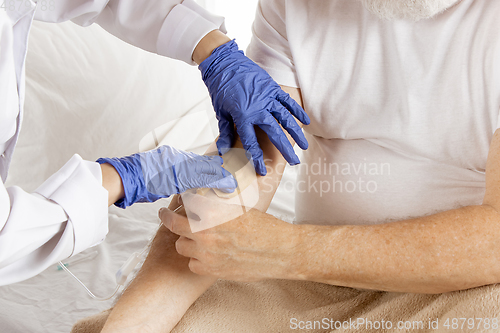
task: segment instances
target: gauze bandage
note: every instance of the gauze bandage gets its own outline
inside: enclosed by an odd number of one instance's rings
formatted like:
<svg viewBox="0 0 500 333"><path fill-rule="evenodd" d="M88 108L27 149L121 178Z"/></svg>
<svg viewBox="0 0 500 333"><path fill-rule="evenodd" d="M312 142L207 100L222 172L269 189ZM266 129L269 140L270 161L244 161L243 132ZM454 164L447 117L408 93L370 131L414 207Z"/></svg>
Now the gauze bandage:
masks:
<svg viewBox="0 0 500 333"><path fill-rule="evenodd" d="M190 225L192 233L211 228L234 219L243 214L252 208L258 203L259 195L259 190L256 173L252 159L244 149L236 148L232 148L227 153L222 156L224 161L223 166L225 170L229 171L238 182L238 186L234 192L230 193L225 193L216 189L205 189L191 190L182 194L182 199Z"/></svg>

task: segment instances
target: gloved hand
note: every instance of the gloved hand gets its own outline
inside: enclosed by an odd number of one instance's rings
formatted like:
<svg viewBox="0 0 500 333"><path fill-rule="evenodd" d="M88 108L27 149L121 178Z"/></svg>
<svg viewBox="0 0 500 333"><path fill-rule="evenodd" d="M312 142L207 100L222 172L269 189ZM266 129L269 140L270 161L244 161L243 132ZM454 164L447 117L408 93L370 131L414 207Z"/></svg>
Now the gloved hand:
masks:
<svg viewBox="0 0 500 333"><path fill-rule="evenodd" d="M309 124L310 120L305 112L265 71L239 51L237 45L234 40L217 47L209 57L199 65L203 79L210 93L219 124L220 135L217 144L220 155L224 154L226 150L230 148L234 138L234 124L244 147L252 156L256 171L262 175L266 175L266 169L263 159L263 152L258 144L254 129L255 124L266 132L271 141L292 166L300 162L279 124L284 127L301 149L307 149L308 144L301 129L296 122L292 115L304 124Z"/></svg>
<svg viewBox="0 0 500 333"><path fill-rule="evenodd" d="M138 202L151 202L176 194L182 193L191 188L216 188L228 193L233 192L237 185L236 181L230 173L221 167L222 158L218 156L203 156L178 150L169 146L162 146L156 149L120 158L101 158L96 161L101 164L109 163L116 169L122 180L125 196L114 204L119 207L124 208Z"/></svg>

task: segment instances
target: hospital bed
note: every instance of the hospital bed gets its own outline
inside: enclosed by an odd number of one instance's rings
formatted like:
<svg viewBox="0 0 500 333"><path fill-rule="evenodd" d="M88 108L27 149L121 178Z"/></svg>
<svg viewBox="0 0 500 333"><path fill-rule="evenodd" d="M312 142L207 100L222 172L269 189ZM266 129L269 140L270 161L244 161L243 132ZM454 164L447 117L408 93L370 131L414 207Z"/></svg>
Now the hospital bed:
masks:
<svg viewBox="0 0 500 333"><path fill-rule="evenodd" d="M159 144L168 144L181 149L202 153L217 134L216 123L208 93L195 67L140 50L119 40L96 25L84 28L71 23L53 24L34 22L30 37L26 68L26 87L25 116L20 137L10 169L7 185L15 185L32 192L76 152L89 161L106 156L121 156L152 148ZM26 281L0 288L0 332L14 333L19 332L69 332L71 327L77 320L109 308L114 300L101 302L92 300L76 281L54 264L41 274ZM115 273L131 253L142 250L158 226L157 210L169 203L167 198L152 204L138 204L124 210L114 207L109 208L109 234L103 243L67 260L68 266L97 296L108 296L115 289ZM269 212L292 220L293 192L279 189ZM290 167L284 176L288 184L293 181L294 169Z"/></svg>

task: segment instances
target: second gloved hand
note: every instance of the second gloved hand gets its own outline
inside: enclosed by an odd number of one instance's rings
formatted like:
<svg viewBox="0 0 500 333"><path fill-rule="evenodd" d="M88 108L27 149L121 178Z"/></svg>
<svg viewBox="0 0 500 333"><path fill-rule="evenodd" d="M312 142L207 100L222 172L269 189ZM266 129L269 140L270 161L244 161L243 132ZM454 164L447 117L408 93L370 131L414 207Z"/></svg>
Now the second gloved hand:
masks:
<svg viewBox="0 0 500 333"><path fill-rule="evenodd" d="M124 208L138 202L153 202L161 198L165 198L171 195L182 193L189 189L196 188L215 188L227 192L232 192L237 186L236 181L231 174L221 167L222 158L218 156L204 156L178 150L169 146L162 146L157 149L120 158L101 158L96 161L101 164L109 163L116 169L122 180L125 196L114 204L119 207Z"/></svg>
<svg viewBox="0 0 500 333"><path fill-rule="evenodd" d="M300 148L307 149L308 143L301 129L295 120L294 116L301 122L306 125L310 123L310 119L300 105L295 102L262 68L245 56L233 40L216 48L209 57L202 62L199 67L202 73L202 77L210 93L219 124L220 135L217 144L220 154L224 154L226 149L231 148L235 133L234 126L244 147L252 156L256 171L261 175L266 175L266 169L263 159L263 153L257 141L254 126L258 126L266 133L273 144L291 165L301 163L279 124L290 134Z"/></svg>

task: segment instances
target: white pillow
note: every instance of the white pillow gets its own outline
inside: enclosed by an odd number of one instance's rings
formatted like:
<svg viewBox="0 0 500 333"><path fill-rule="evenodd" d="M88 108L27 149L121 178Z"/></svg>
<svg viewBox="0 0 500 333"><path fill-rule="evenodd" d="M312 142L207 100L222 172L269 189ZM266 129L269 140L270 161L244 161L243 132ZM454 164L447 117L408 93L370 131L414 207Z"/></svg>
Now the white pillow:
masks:
<svg viewBox="0 0 500 333"><path fill-rule="evenodd" d="M34 22L30 36L26 68L26 87L25 114L20 137L10 169L8 184L17 185L28 191L33 190L67 161L76 152L85 159L92 160L106 156L123 156L139 151L140 140L155 128L193 112L202 115L200 122L207 122L207 114L213 122L213 112L207 90L196 67L141 50L114 37L95 24L85 29L71 22L57 24ZM180 133L189 138L194 135L188 122ZM211 130L211 134L204 137L202 141L212 141L215 133ZM208 143L198 141L197 146Z"/></svg>

